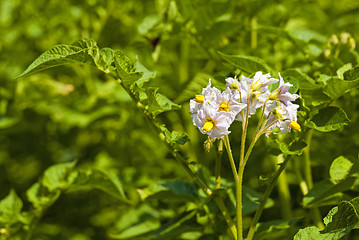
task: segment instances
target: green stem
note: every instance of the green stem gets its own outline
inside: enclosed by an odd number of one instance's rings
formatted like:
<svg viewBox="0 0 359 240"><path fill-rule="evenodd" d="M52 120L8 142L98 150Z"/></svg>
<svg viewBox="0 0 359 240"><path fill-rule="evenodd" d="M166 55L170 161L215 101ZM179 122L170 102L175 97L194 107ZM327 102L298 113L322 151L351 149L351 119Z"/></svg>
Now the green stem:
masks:
<svg viewBox="0 0 359 240"><path fill-rule="evenodd" d="M243 239L243 229L242 210L242 191L243 177L245 164L244 164L239 167L238 178L236 185L236 206L237 224L238 233L237 235L237 239Z"/></svg>
<svg viewBox="0 0 359 240"><path fill-rule="evenodd" d="M307 133L306 140L307 146L304 150L304 177L307 183L309 189L311 189L313 187L313 183L311 170L310 153L310 149L311 141L313 133L313 129L309 129Z"/></svg>
<svg viewBox="0 0 359 240"><path fill-rule="evenodd" d="M292 218L293 214L292 213L291 202L291 198L287 179L285 170L283 170L282 174L279 175L278 180L278 185L277 183L279 196L282 216L284 219L288 219ZM277 158L275 163L277 164L281 164L284 162L284 158L283 154L279 154Z"/></svg>
<svg viewBox="0 0 359 240"><path fill-rule="evenodd" d="M309 190L312 189L313 185L312 175L311 168L310 149L312 137L313 135L313 129L309 129L311 130L308 130L306 140L307 146L304 150L304 177L307 184ZM320 212L318 208L312 208L310 211L314 224L319 228L323 230L324 226Z"/></svg>
<svg viewBox="0 0 359 240"><path fill-rule="evenodd" d="M247 97L247 105L245 118L244 119L242 114L242 118L243 122L242 126L242 130L241 145L240 159L239 166L244 165L245 146L245 145L247 130L249 114L249 97Z"/></svg>
<svg viewBox="0 0 359 240"><path fill-rule="evenodd" d="M269 185L267 187L263 197L260 202L259 206L256 211L255 215L251 223L248 235L246 240L251 240L253 239L257 224L262 213L266 202L269 197L280 174L282 173L286 166L290 158L288 157L286 157L282 164L281 164L279 169L276 172L270 181Z"/></svg>
<svg viewBox="0 0 359 240"><path fill-rule="evenodd" d="M232 171L235 181L239 180L238 179L237 169L236 168L235 163L232 152L229 140L228 135L227 135L223 137L223 141L226 149L227 150L227 154L229 158Z"/></svg>
<svg viewBox="0 0 359 240"><path fill-rule="evenodd" d="M219 141L217 154L216 156L215 173L215 188L218 189L220 188L221 170L221 163L223 151L223 141L221 138Z"/></svg>
<svg viewBox="0 0 359 240"><path fill-rule="evenodd" d="M240 175L244 176L243 175L243 171L242 166L239 167L239 171L237 174L235 163L229 141L228 135L227 135L223 137L224 144L226 148L228 157L229 157L230 163L234 178L235 182L236 190L236 206L237 226L237 238L238 240L242 240L243 239L242 218L242 178Z"/></svg>

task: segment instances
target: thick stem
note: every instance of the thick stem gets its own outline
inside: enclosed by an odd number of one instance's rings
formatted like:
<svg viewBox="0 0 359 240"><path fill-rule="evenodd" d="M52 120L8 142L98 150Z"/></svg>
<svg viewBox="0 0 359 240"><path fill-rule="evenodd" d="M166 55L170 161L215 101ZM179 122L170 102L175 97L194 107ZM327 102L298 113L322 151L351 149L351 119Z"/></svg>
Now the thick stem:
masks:
<svg viewBox="0 0 359 240"><path fill-rule="evenodd" d="M309 129L307 135L306 140L307 146L304 150L304 177L307 184L309 190L313 187L313 183L312 176L311 167L310 150L312 137L313 133L313 129ZM320 212L318 208L312 208L310 211L314 224L319 228L323 230L324 226Z"/></svg>
<svg viewBox="0 0 359 240"><path fill-rule="evenodd" d="M243 239L243 228L242 209L242 191L243 177L245 164L244 164L239 167L238 175L238 179L236 185L236 206L237 224L238 233L237 235L237 239Z"/></svg>
<svg viewBox="0 0 359 240"><path fill-rule="evenodd" d="M289 219L293 216L291 204L291 197L290 193L287 179L286 172L287 171L283 170L282 174L279 175L278 180L278 184L277 184L281 209L282 217L285 219ZM283 154L280 154L276 159L276 164L281 164L284 162L284 158Z"/></svg>
<svg viewBox="0 0 359 240"><path fill-rule="evenodd" d="M242 220L242 179L241 174L243 177L243 173L242 166L239 167L239 171L237 174L235 163L231 149L229 139L227 135L223 137L224 144L226 148L234 178L235 182L236 190L236 206L237 226L237 238L238 240L242 240L243 239Z"/></svg>
<svg viewBox="0 0 359 240"><path fill-rule="evenodd" d="M259 206L251 223L251 224L248 235L246 240L251 240L253 239L257 224L262 213L266 202L270 195L280 174L282 173L286 166L290 158L288 157L286 157L282 164L281 164L279 169L276 172L270 181L269 185L267 187L263 197L261 201L260 202Z"/></svg>

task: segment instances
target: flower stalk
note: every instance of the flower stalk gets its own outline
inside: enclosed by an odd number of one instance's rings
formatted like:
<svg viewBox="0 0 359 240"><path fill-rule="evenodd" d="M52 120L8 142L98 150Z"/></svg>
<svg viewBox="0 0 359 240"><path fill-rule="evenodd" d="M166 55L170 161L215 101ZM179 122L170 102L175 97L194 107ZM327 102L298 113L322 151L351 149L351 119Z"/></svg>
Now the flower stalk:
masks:
<svg viewBox="0 0 359 240"><path fill-rule="evenodd" d="M210 139L219 139L225 146L229 160L235 183L236 195L236 227L237 231L236 238L239 240L243 240L242 201L242 190L244 170L247 162L259 137L264 134L267 136L272 133L281 134L289 131L293 129L300 131L300 125L296 122L298 105L292 103L299 95L289 93L289 89L292 85L284 82L281 76L277 79L271 78L269 74L262 74L262 72L257 72L252 79L242 76L240 82L235 78L226 78L226 90L222 93L216 88L211 86L210 80L207 87L203 89L202 93L195 96L190 102L191 118L201 133L208 135ZM228 135L230 134L229 127L236 120L242 122L242 128L240 154L238 164L234 159ZM280 171L267 189L265 195L253 220L248 237L248 240L253 238L260 215L278 177L280 173L284 169L286 162L281 165ZM247 150L246 145L249 118L255 113L258 108L263 109L253 137ZM216 188L219 188L219 165L220 160L217 156L216 167ZM279 86L272 93L268 89L268 85L279 82Z"/></svg>

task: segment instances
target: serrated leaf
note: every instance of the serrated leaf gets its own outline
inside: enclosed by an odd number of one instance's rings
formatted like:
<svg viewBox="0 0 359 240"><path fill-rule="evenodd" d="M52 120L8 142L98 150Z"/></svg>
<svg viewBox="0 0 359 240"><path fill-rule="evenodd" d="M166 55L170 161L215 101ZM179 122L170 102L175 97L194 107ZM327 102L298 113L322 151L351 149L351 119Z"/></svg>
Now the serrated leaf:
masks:
<svg viewBox="0 0 359 240"><path fill-rule="evenodd" d="M68 181L71 183L70 188L80 187L84 187L88 188L93 189L93 188L101 190L111 195L124 202L129 202L124 192L123 186L121 182L116 175L108 171L91 168L88 169L84 169L74 170L68 178Z"/></svg>
<svg viewBox="0 0 359 240"><path fill-rule="evenodd" d="M157 93L158 89L159 88L154 88L150 87L147 92L148 98L148 111L155 116L156 116L161 113L167 111L180 109L181 106L176 104L170 100L165 96L163 94Z"/></svg>
<svg viewBox="0 0 359 240"><path fill-rule="evenodd" d="M272 69L261 59L256 57L251 56L235 55L229 55L219 52L220 56L225 60L236 66L236 67L245 72L250 74L254 73L258 71L262 71L264 73L271 73Z"/></svg>
<svg viewBox="0 0 359 240"><path fill-rule="evenodd" d="M118 76L121 80L125 86L130 86L142 77L142 73L136 72L130 60L122 51L118 50L116 51L115 52L115 61L116 71Z"/></svg>
<svg viewBox="0 0 359 240"><path fill-rule="evenodd" d="M44 175L42 181L43 186L45 186L50 192L59 189L65 189L69 184L67 178L70 172L73 168L75 166L76 162L75 161L73 162L56 164L52 166L49 167L44 173Z"/></svg>
<svg viewBox="0 0 359 240"><path fill-rule="evenodd" d="M18 221L19 213L20 215L23 205L23 203L21 199L17 196L16 192L12 189L8 195L3 199L0 202L0 223L6 224L10 224L14 223Z"/></svg>
<svg viewBox="0 0 359 240"><path fill-rule="evenodd" d="M320 110L319 109L319 113L314 116L313 117L310 121L305 124L308 128L313 128L321 132L328 132L336 130L343 126L347 125L350 121L347 116L345 112L340 108L332 106L330 106Z"/></svg>
<svg viewBox="0 0 359 240"><path fill-rule="evenodd" d="M351 161L346 158L342 156L338 157L339 158L334 159L330 167L329 172L331 180L335 182L338 182L346 178L350 171L353 165L353 164Z"/></svg>

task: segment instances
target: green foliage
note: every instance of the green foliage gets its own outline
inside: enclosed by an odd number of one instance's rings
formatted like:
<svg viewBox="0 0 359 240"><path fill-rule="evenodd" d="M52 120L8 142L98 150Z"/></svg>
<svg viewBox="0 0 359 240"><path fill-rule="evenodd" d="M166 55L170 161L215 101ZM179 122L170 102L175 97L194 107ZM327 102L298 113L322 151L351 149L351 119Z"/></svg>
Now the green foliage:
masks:
<svg viewBox="0 0 359 240"><path fill-rule="evenodd" d="M331 106L319 110L318 114L314 115L309 122L307 122L306 126L317 130L323 132L327 132L336 130L343 126L348 124L350 121L347 116L345 112L340 108L332 106Z"/></svg>
<svg viewBox="0 0 359 240"><path fill-rule="evenodd" d="M289 91L300 95L296 103L300 105L298 119L303 131L260 138L253 150L245 170L243 202L244 232L264 196L265 186L258 183L258 176L275 176L278 161L282 155L287 159L286 170L279 178L278 188L267 202L253 239L289 239L297 232L293 239L345 239L358 240L358 207L359 87L358 20L357 14L359 6L355 1L208 1L202 0L110 1L24 1L2 0L0 4L0 72L0 233L0 239L86 240L95 239L231 239L231 233L216 200L221 199L227 207L231 217L235 217L235 202L232 175L226 154L222 155L221 188L215 190L214 171L217 142L212 143L212 152L206 153L203 147L204 138L192 124L187 102L212 80L212 84L223 89L225 77L243 74L248 77L259 70L277 77L279 72L284 80L294 85ZM233 124L230 137L235 159L241 142L239 125ZM311 213L313 207L323 216L332 208L324 220L325 228L307 227L318 222ZM188 169L198 176L204 185L214 191L211 196L188 174ZM248 134L250 140L259 116L251 117ZM308 167L313 178L308 180ZM290 207L285 212L285 200Z"/></svg>

